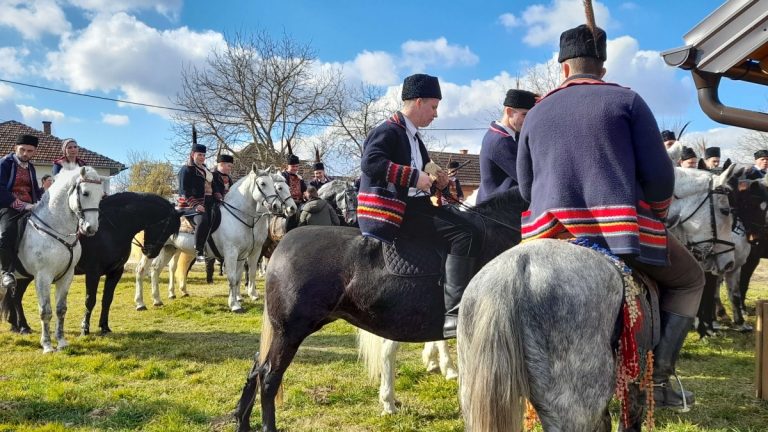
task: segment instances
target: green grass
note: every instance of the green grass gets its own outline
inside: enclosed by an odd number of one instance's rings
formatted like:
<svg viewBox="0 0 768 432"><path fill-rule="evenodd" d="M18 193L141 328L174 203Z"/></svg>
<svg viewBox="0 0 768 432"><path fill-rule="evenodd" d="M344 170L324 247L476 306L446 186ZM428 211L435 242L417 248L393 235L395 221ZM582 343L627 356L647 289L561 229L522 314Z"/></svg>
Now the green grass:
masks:
<svg viewBox="0 0 768 432"><path fill-rule="evenodd" d="M192 272L190 297L166 301L166 306L138 313L133 306L133 273L127 273L117 290L110 323L114 333L108 336L79 337L79 326L83 313L84 290L82 277L77 277L70 293L66 332L71 346L60 352L44 355L40 347L36 297L31 286L24 303L35 335L17 336L4 329L0 334L0 431L188 431L233 430L228 414L234 409L258 344L263 303L246 302L247 313L234 314L227 311L225 281L219 277L215 286L204 285L202 272ZM381 417L377 395L379 383L369 383L357 359L353 327L337 321L306 340L285 377L285 402L278 409L278 426L285 431L328 431L341 432L374 431L463 431L457 400L457 384L425 372L420 361L421 345L405 344L401 349L396 391L402 406L398 415ZM658 431L763 431L768 429L768 402L755 399L754 335L728 332L721 336L702 342L691 332L678 366L687 386L696 393L697 403L689 414L658 410L655 417ZM754 280L747 304L753 305L756 298L768 298L768 281L762 272ZM251 421L254 427L261 425L258 401ZM93 331L98 329L98 304L91 323Z"/></svg>

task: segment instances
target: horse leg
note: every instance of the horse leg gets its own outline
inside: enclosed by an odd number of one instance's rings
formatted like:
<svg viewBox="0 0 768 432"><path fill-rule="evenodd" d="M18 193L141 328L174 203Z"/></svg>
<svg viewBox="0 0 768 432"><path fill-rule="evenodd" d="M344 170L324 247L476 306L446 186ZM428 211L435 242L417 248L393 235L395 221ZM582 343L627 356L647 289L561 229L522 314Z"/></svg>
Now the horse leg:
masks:
<svg viewBox="0 0 768 432"><path fill-rule="evenodd" d="M50 353L55 351L51 344L50 329L50 322L52 317L51 296L50 297L51 280L50 276L38 274L35 283L39 307L39 312L41 323L41 335L40 342L44 353Z"/></svg>
<svg viewBox="0 0 768 432"><path fill-rule="evenodd" d="M173 256L175 252L172 248L165 247L161 253L151 262L150 271L152 290L153 306L163 306L163 303L160 297L160 291L159 284L160 274L162 270L168 263L168 262ZM169 276L169 281L172 280L173 272Z"/></svg>
<svg viewBox="0 0 768 432"><path fill-rule="evenodd" d="M143 280L146 276L149 270L150 265L148 257L142 255L135 269L135 295L134 300L137 311L143 311L147 309L143 301Z"/></svg>
<svg viewBox="0 0 768 432"><path fill-rule="evenodd" d="M440 370L443 376L448 380L458 379L458 373L454 364L450 356L450 354L447 341L442 340L440 341L435 341L434 346L436 347L439 354L439 364Z"/></svg>
<svg viewBox="0 0 768 432"><path fill-rule="evenodd" d="M101 312L99 322L100 334L105 335L112 332L109 326L109 314L115 291L117 284L121 278L124 271L124 266L120 266L119 268L113 270L106 274L105 279L105 283L102 297Z"/></svg>
<svg viewBox="0 0 768 432"><path fill-rule="evenodd" d="M19 279L17 282L17 287L14 296L14 302L12 310L16 318L15 323L18 333L22 335L27 335L33 333L26 319L22 303L23 297L29 285L32 281L32 279Z"/></svg>
<svg viewBox="0 0 768 432"><path fill-rule="evenodd" d="M256 274L258 266L258 255L250 257L244 266L246 277L247 293L251 299L251 300L256 301L259 299L259 294L256 288Z"/></svg>
<svg viewBox="0 0 768 432"><path fill-rule="evenodd" d="M209 258L205 260L206 276L206 283L209 284L213 284L214 282L214 278L213 278L215 266L215 258Z"/></svg>
<svg viewBox="0 0 768 432"><path fill-rule="evenodd" d="M81 335L86 336L90 334L90 321L93 310L95 306L98 286L100 279L100 275L92 273L86 273L85 278L86 287L85 308L84 318L81 324Z"/></svg>
<svg viewBox="0 0 768 432"><path fill-rule="evenodd" d="M426 342L423 349L422 354L422 361L425 367L427 372L435 372L439 370L439 364L437 360L437 348L434 342Z"/></svg>
<svg viewBox="0 0 768 432"><path fill-rule="evenodd" d="M229 291L228 304L232 312L239 313L243 313L244 309L240 303L240 295L239 297L241 275L243 271L243 262L237 260L237 256L229 255L225 257L225 266L227 270L227 278L229 285Z"/></svg>
<svg viewBox="0 0 768 432"><path fill-rule="evenodd" d="M398 342L386 339L382 339L381 364L382 362L379 393L379 400L383 406L382 416L396 413L398 410L397 406L398 402L395 397L394 383L396 372L396 356L399 346Z"/></svg>
<svg viewBox="0 0 768 432"><path fill-rule="evenodd" d="M175 287L176 271L178 267L179 261L181 257L181 251L177 251L170 259L168 263L169 278L168 291L168 299L176 299L175 291Z"/></svg>
<svg viewBox="0 0 768 432"><path fill-rule="evenodd" d="M67 302L68 292L74 276L74 269L63 276L56 283L56 307L57 323L56 330L57 348L60 350L69 345L65 337L65 318L67 311Z"/></svg>
<svg viewBox="0 0 768 432"><path fill-rule="evenodd" d="M763 251L762 240L761 243L753 243L751 247L749 255L746 262L742 265L738 288L742 301L741 305L742 315L746 315L747 313L745 305L746 295L749 285L750 280L760 261Z"/></svg>

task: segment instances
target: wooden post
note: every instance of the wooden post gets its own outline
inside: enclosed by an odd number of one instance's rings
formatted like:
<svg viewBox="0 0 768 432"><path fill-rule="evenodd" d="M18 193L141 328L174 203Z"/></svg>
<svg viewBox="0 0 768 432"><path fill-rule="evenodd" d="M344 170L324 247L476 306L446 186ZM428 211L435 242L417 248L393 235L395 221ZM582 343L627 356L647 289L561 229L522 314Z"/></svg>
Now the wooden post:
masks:
<svg viewBox="0 0 768 432"><path fill-rule="evenodd" d="M756 339L755 343L756 361L756 397L759 399L768 400L768 331L765 331L764 326L768 321L768 300L758 300L756 304Z"/></svg>

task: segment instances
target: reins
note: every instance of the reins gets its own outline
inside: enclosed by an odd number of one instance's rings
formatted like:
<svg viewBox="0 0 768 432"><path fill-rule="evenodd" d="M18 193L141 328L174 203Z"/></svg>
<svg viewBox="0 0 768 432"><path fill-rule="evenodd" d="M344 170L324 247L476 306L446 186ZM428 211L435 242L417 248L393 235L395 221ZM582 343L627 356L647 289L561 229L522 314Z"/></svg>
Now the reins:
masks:
<svg viewBox="0 0 768 432"><path fill-rule="evenodd" d="M697 259L703 260L723 254L731 252L735 250L735 244L718 238L717 233L717 229L715 216L714 199L714 194L724 195L728 195L728 191L720 186L712 188L713 180L711 177L709 180L709 189L707 194L691 214L679 221L677 225L682 225L693 217L703 206L708 200L709 204L710 222L710 227L712 234L712 238L695 242L687 241L686 246ZM696 246L712 243L711 248L706 251L702 251ZM717 245L724 245L727 249L717 252L714 250Z"/></svg>

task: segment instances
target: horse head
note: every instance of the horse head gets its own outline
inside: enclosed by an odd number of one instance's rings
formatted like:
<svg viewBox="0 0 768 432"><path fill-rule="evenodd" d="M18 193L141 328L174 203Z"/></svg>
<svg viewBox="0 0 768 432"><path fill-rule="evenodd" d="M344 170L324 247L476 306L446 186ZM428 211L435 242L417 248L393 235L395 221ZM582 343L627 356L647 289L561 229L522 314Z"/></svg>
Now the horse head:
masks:
<svg viewBox="0 0 768 432"><path fill-rule="evenodd" d="M282 213L283 206L278 195L275 190L274 180L269 170L265 170L257 169L254 165L250 174L248 175L252 177L252 186L250 192L254 201L262 205L270 212L274 214Z"/></svg>
<svg viewBox="0 0 768 432"><path fill-rule="evenodd" d="M160 219L144 227L144 241L141 247L142 253L151 259L156 258L160 253L170 237L178 232L180 227L180 217L186 213L182 210L178 210L171 204L160 197L157 198L161 198L161 206L165 207L167 203L167 210L160 215Z"/></svg>
<svg viewBox="0 0 768 432"><path fill-rule="evenodd" d="M349 182L341 180L333 180L321 186L318 192L319 197L329 202L342 217L347 226L355 226L357 223L357 191L353 182Z"/></svg>
<svg viewBox="0 0 768 432"><path fill-rule="evenodd" d="M274 182L274 187L283 207L283 214L287 217L292 217L297 213L298 209L297 205L291 196L290 189L284 177L278 172L276 171L271 174ZM270 167L271 172L273 167Z"/></svg>
<svg viewBox="0 0 768 432"><path fill-rule="evenodd" d="M87 236L92 236L97 232L99 225L99 204L104 194L101 177L92 167L81 167L78 175L73 175L68 183L68 198L67 202L70 210L77 216L78 222L78 232Z"/></svg>
<svg viewBox="0 0 768 432"><path fill-rule="evenodd" d="M731 241L731 232L734 223L729 198L731 191L729 182L734 173L734 166L731 166L718 176L708 172L694 169L682 168L675 168L675 198L669 210L668 227L692 253L701 264L706 272L722 273L731 270L734 265L734 246Z"/></svg>

